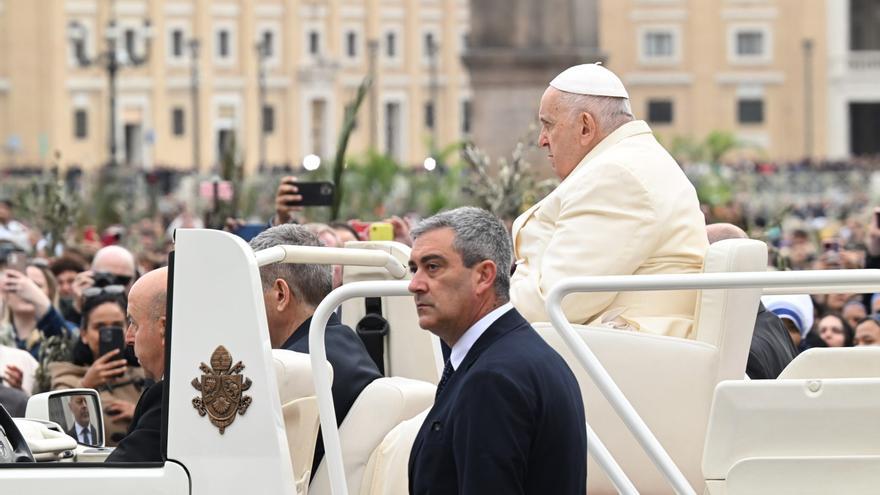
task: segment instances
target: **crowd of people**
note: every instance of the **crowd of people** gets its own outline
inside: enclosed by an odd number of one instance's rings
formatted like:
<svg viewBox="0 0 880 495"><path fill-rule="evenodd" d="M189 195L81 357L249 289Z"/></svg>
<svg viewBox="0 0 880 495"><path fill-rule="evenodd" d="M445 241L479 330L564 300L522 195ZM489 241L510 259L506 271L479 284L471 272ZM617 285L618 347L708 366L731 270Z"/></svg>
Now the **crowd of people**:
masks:
<svg viewBox="0 0 880 495"><path fill-rule="evenodd" d="M540 101L540 141L561 184L513 222L512 232L490 213L474 208L462 207L415 223L391 216L391 239L411 245L411 287L421 327L441 337L447 361L437 391L437 399L415 441L409 466L411 493L506 492L537 493L584 493L586 440L583 405L576 380L563 360L531 329L529 322L546 321L544 298L556 283L568 276L698 273L710 243L749 235L734 225L707 223L694 186L644 122L633 119L626 90L617 76L598 64L572 66L553 80ZM99 234L88 228L62 251L49 253L40 233L16 220L11 199L0 200L0 262L4 264L0 282L0 403L19 416L31 393L68 388L93 388L101 393L107 445L119 445L108 461L160 461L161 390L165 369L164 337L167 272L163 267L176 228L202 226L187 210L166 221L148 220ZM872 294L765 297L760 308L747 371L751 378L773 378L804 348L880 344L880 296ZM861 223L855 216L819 224L812 210L809 227L757 233L777 250L771 266L789 269L880 268L880 210ZM695 291L673 291L648 294L602 293L567 298L562 308L571 322L688 339L694 336ZM279 265L260 268L271 347L307 353L309 321L317 305L342 280L339 266ZM275 216L256 229L245 229L242 220L229 218L225 228L248 239L255 250L282 244L341 246L350 241L368 239L361 222L309 223L302 216L296 178L284 177L275 191ZM327 356L334 369L333 396L340 423L364 386L381 375L359 338L336 318L328 323ZM491 443L479 442L479 435L454 435L456 429L490 435ZM572 467L562 476L552 467L562 459ZM323 445L319 440L314 462L320 462ZM457 472L456 466L466 461L472 469ZM452 433L438 436L438 423Z"/></svg>

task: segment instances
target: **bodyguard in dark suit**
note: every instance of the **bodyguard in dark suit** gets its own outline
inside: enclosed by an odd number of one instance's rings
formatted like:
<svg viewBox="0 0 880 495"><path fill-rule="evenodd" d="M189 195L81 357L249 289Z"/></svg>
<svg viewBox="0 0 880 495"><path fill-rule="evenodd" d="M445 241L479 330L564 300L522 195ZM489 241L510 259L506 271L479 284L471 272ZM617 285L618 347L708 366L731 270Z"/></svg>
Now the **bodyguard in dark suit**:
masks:
<svg viewBox="0 0 880 495"><path fill-rule="evenodd" d="M413 277L409 290L413 292L421 327L435 333L452 349L438 387L436 399L415 440L409 462L409 489L411 494L584 494L586 490L586 429L582 399L576 379L564 361L508 302L511 250L509 234L499 220L484 210L468 207L445 212L425 220L411 232L414 241L410 262Z"/></svg>
<svg viewBox="0 0 880 495"><path fill-rule="evenodd" d="M332 273L329 265L295 264L274 264L261 267L260 272L271 344L274 349L286 349L298 352L309 353L309 329L312 316L317 306L332 289ZM381 375L360 339L352 329L342 324L335 314L330 317L326 328L325 345L327 359L333 368L332 395L339 425L363 389ZM318 238L304 227L293 224L284 224L265 230L250 241L250 245L256 251L280 245L322 246ZM312 473L315 473L324 453L323 441L320 435L316 444Z"/></svg>
<svg viewBox="0 0 880 495"><path fill-rule="evenodd" d="M93 446L98 445L98 439L96 429L91 424L91 415L86 397L82 395L75 395L68 398L67 406L74 419L74 423L66 433L80 443Z"/></svg>
<svg viewBox="0 0 880 495"><path fill-rule="evenodd" d="M108 457L105 462L163 462L161 447L162 400L164 380L154 384L145 390L137 404L127 435L121 440L115 449Z"/></svg>

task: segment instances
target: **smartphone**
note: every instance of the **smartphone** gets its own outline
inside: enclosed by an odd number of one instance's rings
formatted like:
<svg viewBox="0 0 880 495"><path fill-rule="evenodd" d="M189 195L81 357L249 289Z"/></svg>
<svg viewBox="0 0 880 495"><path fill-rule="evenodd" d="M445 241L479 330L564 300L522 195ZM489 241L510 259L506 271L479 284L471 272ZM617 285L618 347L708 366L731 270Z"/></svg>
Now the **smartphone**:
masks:
<svg viewBox="0 0 880 495"><path fill-rule="evenodd" d="M107 327L99 328L99 357L115 349L119 350L118 358L120 359L124 358L125 345L124 336L124 331L121 327L115 326L111 326Z"/></svg>
<svg viewBox="0 0 880 495"><path fill-rule="evenodd" d="M825 241L824 244L825 251L839 252L840 246L838 242L834 241Z"/></svg>
<svg viewBox="0 0 880 495"><path fill-rule="evenodd" d="M239 227L232 231L233 234L238 236L246 241L250 241L254 237L266 229L266 224L246 224Z"/></svg>
<svg viewBox="0 0 880 495"><path fill-rule="evenodd" d="M298 188L297 194L301 196L301 201L287 201L287 206L332 206L335 190L334 183L324 181L322 182L288 182Z"/></svg>
<svg viewBox="0 0 880 495"><path fill-rule="evenodd" d="M384 222L375 222L370 224L369 229L369 240L374 241L392 241L394 238L393 227L390 223Z"/></svg>
<svg viewBox="0 0 880 495"><path fill-rule="evenodd" d="M28 259L26 254L22 252L16 251L11 251L7 256L6 263L8 269L14 270L24 274L26 273L27 261Z"/></svg>

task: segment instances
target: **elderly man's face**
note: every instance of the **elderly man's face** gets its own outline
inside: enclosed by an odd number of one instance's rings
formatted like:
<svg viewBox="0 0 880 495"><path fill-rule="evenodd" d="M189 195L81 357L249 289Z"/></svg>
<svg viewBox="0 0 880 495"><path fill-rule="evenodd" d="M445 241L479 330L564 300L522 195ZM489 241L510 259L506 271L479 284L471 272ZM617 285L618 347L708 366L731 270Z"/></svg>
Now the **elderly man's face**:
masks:
<svg viewBox="0 0 880 495"><path fill-rule="evenodd" d="M547 149L552 168L560 179L564 180L580 162L589 151L591 142L595 137L596 129L586 129L580 119L581 114L577 114L563 104L561 100L562 92L551 87L544 92L542 97L539 112L541 127L538 144Z"/></svg>
<svg viewBox="0 0 880 495"><path fill-rule="evenodd" d="M88 407L88 402L84 396L74 396L69 400L68 406L76 422L81 426L86 426L90 420L90 415Z"/></svg>
<svg viewBox="0 0 880 495"><path fill-rule="evenodd" d="M125 333L125 341L127 346L133 346L135 354L148 377L158 381L164 374L164 337L165 315L156 315L151 307L144 301L145 297L136 289L131 292L131 298L127 307L128 313L127 317L128 323Z"/></svg>

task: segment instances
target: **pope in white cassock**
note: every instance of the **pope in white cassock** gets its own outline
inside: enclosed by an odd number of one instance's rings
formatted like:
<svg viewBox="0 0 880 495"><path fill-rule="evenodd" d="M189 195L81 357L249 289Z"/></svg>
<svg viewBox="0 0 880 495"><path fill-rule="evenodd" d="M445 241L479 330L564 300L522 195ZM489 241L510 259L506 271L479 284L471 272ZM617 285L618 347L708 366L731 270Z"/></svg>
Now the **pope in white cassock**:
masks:
<svg viewBox="0 0 880 495"><path fill-rule="evenodd" d="M704 220L694 188L670 154L656 141L647 123L633 118L626 89L615 74L598 64L584 64L569 68L553 79L542 97L539 113L541 128L539 146L546 148L553 168L562 182L555 190L516 219L512 230L516 269L512 278L510 294L514 305L530 322L549 321L544 304L549 291L559 280L570 276L692 273L701 271L703 258L708 246ZM574 294L564 299L563 310L571 323L596 324L678 337L691 337L696 300L695 291L663 291L659 292Z"/></svg>

